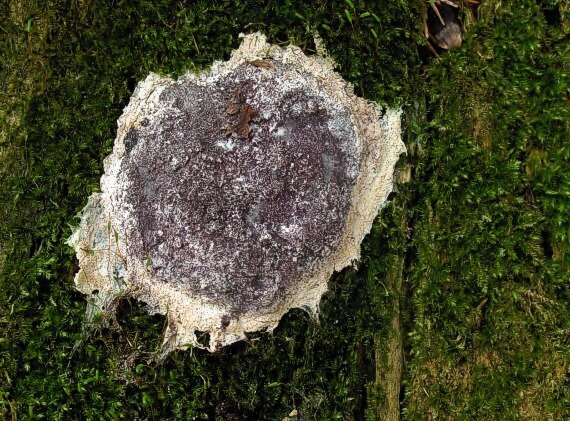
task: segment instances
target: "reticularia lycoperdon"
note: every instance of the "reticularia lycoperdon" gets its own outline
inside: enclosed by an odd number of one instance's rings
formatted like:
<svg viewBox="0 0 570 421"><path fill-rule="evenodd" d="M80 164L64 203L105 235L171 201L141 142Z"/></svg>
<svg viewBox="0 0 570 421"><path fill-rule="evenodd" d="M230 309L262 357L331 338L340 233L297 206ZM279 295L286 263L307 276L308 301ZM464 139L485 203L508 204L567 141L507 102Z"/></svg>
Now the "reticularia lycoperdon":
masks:
<svg viewBox="0 0 570 421"><path fill-rule="evenodd" d="M92 195L82 213L80 224L69 241L77 253L80 269L75 278L77 289L88 296L92 311L113 314L121 297L130 296L147 304L149 312L167 315L168 325L164 340L164 352L193 345L202 348L195 331L210 332L210 352L245 338L245 332L274 329L283 315L292 308L302 308L316 315L330 276L359 259L361 242L392 189L395 163L405 148L401 140L399 110L383 109L353 94L351 86L334 71L332 61L320 56L306 56L297 46L280 47L268 44L260 33L245 36L229 61L214 63L211 70L197 75L190 72L177 80L152 74L138 84L118 123L118 131L112 154L105 159L100 192Z"/></svg>

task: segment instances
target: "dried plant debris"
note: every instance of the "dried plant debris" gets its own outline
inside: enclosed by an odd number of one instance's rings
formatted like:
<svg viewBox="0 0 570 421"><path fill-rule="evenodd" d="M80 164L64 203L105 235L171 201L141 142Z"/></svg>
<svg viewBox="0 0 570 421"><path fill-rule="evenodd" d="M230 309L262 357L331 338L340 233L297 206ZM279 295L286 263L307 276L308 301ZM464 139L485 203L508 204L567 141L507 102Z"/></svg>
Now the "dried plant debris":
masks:
<svg viewBox="0 0 570 421"><path fill-rule="evenodd" d="M227 62L216 62L210 72L197 75L189 73L177 80L152 74L139 84L118 123L118 133L113 152L106 160L100 193L93 194L83 212L81 223L70 239L82 267L75 279L77 287L104 313L114 313L119 297L130 296L147 303L150 312L167 314L168 326L164 340L164 352L190 345L214 350L245 338L245 332L273 329L290 308L303 308L315 314L330 276L359 258L361 241L369 231L376 214L392 189L394 165L405 149L400 137L400 111L382 111L369 102L353 95L349 85L333 70L333 64L325 57L306 57L299 48L269 45L262 34L243 35L243 43ZM195 332L210 333L209 345L200 344Z"/></svg>

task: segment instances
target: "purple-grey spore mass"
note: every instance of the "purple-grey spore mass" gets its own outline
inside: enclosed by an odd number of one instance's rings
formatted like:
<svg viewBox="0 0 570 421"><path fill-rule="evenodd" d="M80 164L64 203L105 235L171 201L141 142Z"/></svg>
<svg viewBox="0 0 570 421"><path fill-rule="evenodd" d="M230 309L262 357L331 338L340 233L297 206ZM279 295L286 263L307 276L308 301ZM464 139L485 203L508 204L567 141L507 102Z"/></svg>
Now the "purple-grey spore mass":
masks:
<svg viewBox="0 0 570 421"><path fill-rule="evenodd" d="M232 296L231 311L237 315L249 310L271 305L287 287L319 261L334 252L340 241L359 164L347 141L355 136L348 110L341 107L334 109L320 97L300 89L283 92L274 82L288 66L275 62L272 77L259 78L259 68L247 63L240 66L212 87L203 87L192 84L174 85L161 92L160 101L168 111L128 132L125 139L126 154L120 170L131 183L123 199L125 207L132 208L133 226L127 234L130 239L129 253L141 260L150 259L153 273L162 279L177 283L214 301ZM236 117L225 112L235 93L240 91L244 101L256 111L247 138L241 138L235 133L225 137L226 127L235 123Z"/></svg>
<svg viewBox="0 0 570 421"><path fill-rule="evenodd" d="M101 193L93 193L82 214L81 223L70 239L82 267L74 280L79 290L89 296L88 323L96 312L113 314L121 297L130 296L147 303L149 312L167 314L168 326L164 341L164 352L192 345L213 350L245 338L245 332L274 328L289 308L302 307L315 314L331 274L358 260L361 242L392 188L394 164L405 149L400 139L400 111L386 109L384 118L377 107L353 94L350 86L334 71L332 62L322 57L307 57L296 47L281 48L267 44L261 34L248 35L228 62L217 62L209 73L187 74L178 80L152 74L139 84L118 123L118 133L112 154L105 159L105 172L101 180ZM207 346L198 342L195 331L210 332L211 338Z"/></svg>

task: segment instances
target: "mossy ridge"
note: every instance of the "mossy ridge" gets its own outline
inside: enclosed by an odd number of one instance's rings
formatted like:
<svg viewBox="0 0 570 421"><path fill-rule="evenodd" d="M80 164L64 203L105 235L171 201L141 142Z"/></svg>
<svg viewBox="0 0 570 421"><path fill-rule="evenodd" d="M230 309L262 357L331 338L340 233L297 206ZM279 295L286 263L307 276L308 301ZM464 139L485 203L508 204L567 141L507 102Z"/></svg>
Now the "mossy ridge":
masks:
<svg viewBox="0 0 570 421"><path fill-rule="evenodd" d="M568 250L567 221L561 214L567 214L570 179L563 167L568 168L569 109L566 102L570 82L568 68L561 64L568 61L568 46L560 26L550 26L536 2L502 2L493 16L490 8L480 8L481 18L467 35L466 47L430 67L427 79L433 82L427 99L431 112L423 168L419 168L417 188L422 201L414 209L420 216L414 230L415 261L410 270L414 320L410 328L410 344L412 355L405 405L407 419L547 419L562 419L568 416L567 376L568 360L568 256L561 250ZM463 95L451 95L459 86Z"/></svg>
<svg viewBox="0 0 570 421"><path fill-rule="evenodd" d="M412 301L404 308L403 323L408 330L405 417L496 418L568 416L565 373L568 363L568 261L567 188L568 88L568 14L557 1L542 2L542 10L562 10L559 20L548 18L535 2L523 1L482 4L478 21L470 22L464 49L445 55L441 63L427 58L428 73L423 75L415 45L422 43L417 2L283 2L199 2L188 8L167 2L47 2L12 2L0 17L6 36L0 39L2 99L0 111L21 123L3 126L0 207L4 220L0 228L7 255L0 280L0 417L16 412L20 419L109 419L138 417L152 419L282 419L293 407L315 419L375 419L375 406L383 403L382 391L374 387L374 338L388 338L392 296L382 283L393 257L407 252L405 272ZM151 71L179 74L189 68L200 69L228 55L239 43L237 34L245 29L265 32L273 43L293 42L311 53L313 29L318 29L344 77L353 82L357 93L377 102L421 111L407 122L410 147L418 139L423 153L410 157L415 181L399 188L365 243L361 269L346 271L332 279L318 325L300 310L291 312L272 335L255 335L248 344L237 344L217 356L195 351L176 352L161 365L147 363L164 329L164 319L147 315L137 303L123 302L119 330L96 332L69 358L73 345L80 335L85 303L72 287L73 255L64 243L70 232L68 223L98 185L103 158L110 152L118 118L137 81ZM410 222L403 233L397 221L401 212L410 212ZM427 93L427 122L421 119L423 93ZM490 298L478 314L475 310L484 297ZM453 95L459 87L465 95Z"/></svg>

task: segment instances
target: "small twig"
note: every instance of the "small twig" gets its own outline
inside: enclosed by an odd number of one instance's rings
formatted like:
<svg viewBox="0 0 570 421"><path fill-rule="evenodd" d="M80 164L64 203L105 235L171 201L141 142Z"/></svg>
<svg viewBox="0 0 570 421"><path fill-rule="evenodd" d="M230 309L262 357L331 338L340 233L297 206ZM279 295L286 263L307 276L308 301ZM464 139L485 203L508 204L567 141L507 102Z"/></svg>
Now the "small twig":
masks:
<svg viewBox="0 0 570 421"><path fill-rule="evenodd" d="M431 44L429 40L427 40L427 44L429 49L435 56L438 60L441 60L441 57L434 48Z"/></svg>
<svg viewBox="0 0 570 421"><path fill-rule="evenodd" d="M252 60L248 62L248 63L254 66L259 67L267 68L273 70L275 70L275 66L274 65L271 61L267 60Z"/></svg>
<svg viewBox="0 0 570 421"><path fill-rule="evenodd" d="M196 48L198 53L200 54L200 51L196 40L193 34L192 33L192 37L195 47Z"/></svg>
<svg viewBox="0 0 570 421"><path fill-rule="evenodd" d="M440 0L440 1L449 5L455 8L459 8L459 6L453 2L449 0Z"/></svg>
<svg viewBox="0 0 570 421"><path fill-rule="evenodd" d="M10 399L9 404L10 408L11 416L12 421L17 421L18 418L17 417L16 406L15 401L11 400Z"/></svg>
<svg viewBox="0 0 570 421"><path fill-rule="evenodd" d="M430 7L432 8L439 20L440 20L441 24L445 26L446 24L439 11L435 3L430 3Z"/></svg>
<svg viewBox="0 0 570 421"><path fill-rule="evenodd" d="M481 311L482 307L487 303L488 299L488 297L484 297L483 299L478 305L475 309L475 311Z"/></svg>

